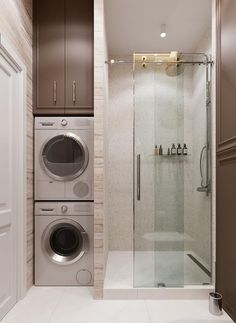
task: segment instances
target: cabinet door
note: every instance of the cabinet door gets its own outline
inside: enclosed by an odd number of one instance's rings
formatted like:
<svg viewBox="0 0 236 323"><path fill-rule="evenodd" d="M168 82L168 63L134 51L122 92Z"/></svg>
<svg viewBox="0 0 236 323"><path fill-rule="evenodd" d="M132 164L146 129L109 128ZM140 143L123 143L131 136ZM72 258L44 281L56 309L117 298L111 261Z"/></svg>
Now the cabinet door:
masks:
<svg viewBox="0 0 236 323"><path fill-rule="evenodd" d="M37 33L36 38L36 60L37 64L36 69L36 81L37 85L36 92L36 103L35 101L36 108L35 112L38 113L50 114L55 113L64 113L64 61L65 57L64 40L65 33L64 14L64 0L38 0L36 3L35 13L36 21L36 29Z"/></svg>
<svg viewBox="0 0 236 323"><path fill-rule="evenodd" d="M66 0L66 38L65 42L66 60L66 113L70 114L91 115L93 112L93 0L88 0L84 1L78 0Z"/></svg>

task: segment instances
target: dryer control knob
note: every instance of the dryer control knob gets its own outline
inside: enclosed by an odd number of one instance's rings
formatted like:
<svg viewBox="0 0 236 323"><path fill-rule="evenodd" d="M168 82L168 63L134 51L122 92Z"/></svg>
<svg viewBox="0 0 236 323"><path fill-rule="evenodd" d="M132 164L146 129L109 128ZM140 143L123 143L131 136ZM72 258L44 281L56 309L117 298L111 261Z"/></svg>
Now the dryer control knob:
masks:
<svg viewBox="0 0 236 323"><path fill-rule="evenodd" d="M68 210L68 206L64 205L61 207L61 209L62 213L66 213Z"/></svg>
<svg viewBox="0 0 236 323"><path fill-rule="evenodd" d="M63 126L67 126L68 122L66 119L62 119L61 124Z"/></svg>

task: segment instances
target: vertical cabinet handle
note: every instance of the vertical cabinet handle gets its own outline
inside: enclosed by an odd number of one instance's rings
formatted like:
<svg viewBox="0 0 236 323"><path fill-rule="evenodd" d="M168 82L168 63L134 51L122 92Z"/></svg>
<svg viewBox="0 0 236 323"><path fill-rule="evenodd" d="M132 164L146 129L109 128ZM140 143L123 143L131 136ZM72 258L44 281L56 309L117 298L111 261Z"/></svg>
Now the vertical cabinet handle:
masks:
<svg viewBox="0 0 236 323"><path fill-rule="evenodd" d="M137 156L137 200L140 201L141 197L141 190L140 192L141 188L140 186L141 184L141 158L140 154L138 155Z"/></svg>
<svg viewBox="0 0 236 323"><path fill-rule="evenodd" d="M53 99L55 105L57 101L57 83L58 82L54 81L53 86Z"/></svg>
<svg viewBox="0 0 236 323"><path fill-rule="evenodd" d="M72 98L74 105L76 102L76 81L73 81L72 86Z"/></svg>

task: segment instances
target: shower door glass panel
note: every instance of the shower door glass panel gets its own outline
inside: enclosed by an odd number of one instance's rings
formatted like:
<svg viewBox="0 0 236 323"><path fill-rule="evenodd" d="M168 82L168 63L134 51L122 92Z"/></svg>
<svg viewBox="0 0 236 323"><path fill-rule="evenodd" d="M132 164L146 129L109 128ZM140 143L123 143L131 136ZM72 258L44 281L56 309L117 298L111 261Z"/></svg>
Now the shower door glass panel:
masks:
<svg viewBox="0 0 236 323"><path fill-rule="evenodd" d="M184 281L185 285L209 285L212 281L212 229L211 204L212 200L211 187L211 95L210 93L211 65L203 64L186 64L184 67L184 96L185 140L188 145L189 151L189 155L184 165L184 214L185 248L185 274ZM207 61L206 55L201 54L189 55L185 54L182 58L188 61Z"/></svg>
<svg viewBox="0 0 236 323"><path fill-rule="evenodd" d="M135 175L134 186L135 190L134 203L134 287L184 287L184 164L188 156L183 156L181 148L177 153L178 144L183 148L184 143L184 97L183 93L184 79L182 71L165 63L160 64L154 63L146 63L145 66L134 56L134 145L134 167Z"/></svg>

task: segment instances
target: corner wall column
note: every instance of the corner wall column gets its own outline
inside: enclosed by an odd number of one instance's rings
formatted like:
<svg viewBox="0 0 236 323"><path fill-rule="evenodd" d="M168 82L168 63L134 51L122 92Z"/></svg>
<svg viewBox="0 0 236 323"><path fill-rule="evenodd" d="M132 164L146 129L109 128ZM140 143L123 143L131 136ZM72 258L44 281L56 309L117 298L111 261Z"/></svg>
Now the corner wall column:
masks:
<svg viewBox="0 0 236 323"><path fill-rule="evenodd" d="M95 157L94 166L94 241L95 246L94 253L94 297L97 299L103 299L103 290L106 260L105 235L105 180L104 157L105 154L104 149L104 119L107 89L105 60L107 55L104 16L104 0L95 0L94 3L94 60L94 129L95 133L94 144L94 155Z"/></svg>

